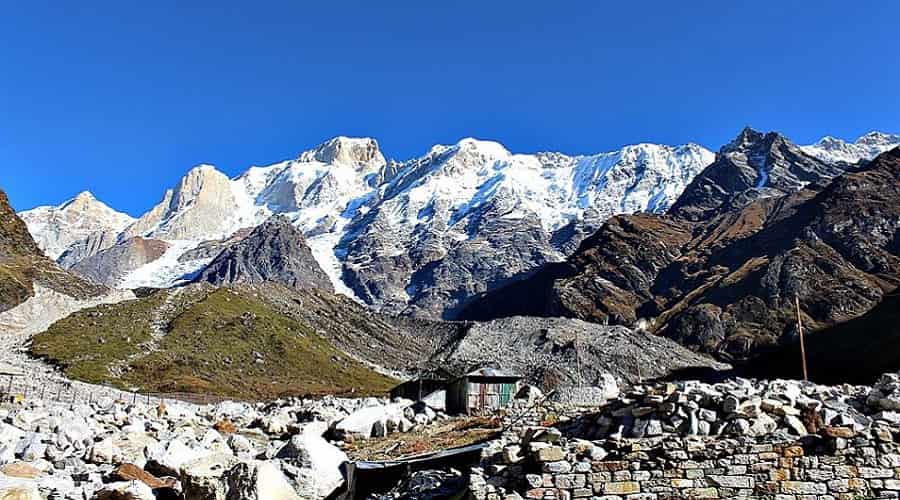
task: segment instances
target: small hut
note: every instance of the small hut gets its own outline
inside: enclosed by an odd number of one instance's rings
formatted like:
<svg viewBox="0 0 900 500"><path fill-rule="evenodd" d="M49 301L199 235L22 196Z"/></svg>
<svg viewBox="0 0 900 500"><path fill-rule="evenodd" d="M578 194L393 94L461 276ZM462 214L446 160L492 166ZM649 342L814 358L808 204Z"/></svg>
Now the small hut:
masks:
<svg viewBox="0 0 900 500"><path fill-rule="evenodd" d="M446 400L446 411L451 414L485 414L506 406L518 391L520 376L492 368L481 368L460 377L452 381L447 385Z"/></svg>
<svg viewBox="0 0 900 500"><path fill-rule="evenodd" d="M446 379L423 377L404 382L390 390L390 395L391 399L400 398L408 399L414 401L419 401L430 394L444 389L447 383Z"/></svg>

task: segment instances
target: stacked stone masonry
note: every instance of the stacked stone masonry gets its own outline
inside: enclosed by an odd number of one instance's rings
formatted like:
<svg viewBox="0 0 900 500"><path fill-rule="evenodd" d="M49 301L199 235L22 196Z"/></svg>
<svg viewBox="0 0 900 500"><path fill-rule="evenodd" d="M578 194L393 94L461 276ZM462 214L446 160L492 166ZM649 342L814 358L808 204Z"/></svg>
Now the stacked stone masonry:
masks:
<svg viewBox="0 0 900 500"><path fill-rule="evenodd" d="M793 382L751 383L743 380L715 386L683 384L643 387L593 411L563 415L560 407L543 406L520 425L509 425L505 433L486 447L481 464L470 474L470 491L477 500L559 499L624 500L711 499L749 498L785 500L900 498L900 381L900 375L886 375L874 388L818 386ZM697 420L709 422L710 426L697 426Z"/></svg>
<svg viewBox="0 0 900 500"><path fill-rule="evenodd" d="M782 500L807 500L881 498L900 498L900 448L891 435L852 437L848 428L834 428L827 431L835 436L811 438L782 444L755 443L748 440L715 440L711 438L675 438L660 440L631 440L615 452L616 458L594 459L596 445L583 441L571 442L565 447L559 444L531 443L531 450L515 463L488 465L488 477L473 477L473 484L481 483L483 488L473 488L476 498L490 500L515 498L568 500L572 499L633 500L756 498Z"/></svg>

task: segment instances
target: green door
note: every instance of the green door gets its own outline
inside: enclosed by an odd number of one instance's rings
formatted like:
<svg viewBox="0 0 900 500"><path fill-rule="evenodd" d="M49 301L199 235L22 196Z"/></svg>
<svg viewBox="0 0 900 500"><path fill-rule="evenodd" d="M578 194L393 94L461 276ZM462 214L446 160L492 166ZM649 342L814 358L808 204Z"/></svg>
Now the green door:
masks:
<svg viewBox="0 0 900 500"><path fill-rule="evenodd" d="M514 384L507 383L503 383L501 386L500 401L500 405L503 406L507 405L512 398L513 394L512 395Z"/></svg>

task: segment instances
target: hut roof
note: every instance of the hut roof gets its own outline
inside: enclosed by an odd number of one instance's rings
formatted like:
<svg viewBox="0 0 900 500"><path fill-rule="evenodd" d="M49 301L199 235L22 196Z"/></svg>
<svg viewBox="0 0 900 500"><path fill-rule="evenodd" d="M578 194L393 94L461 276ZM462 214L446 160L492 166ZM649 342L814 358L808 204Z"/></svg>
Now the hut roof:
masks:
<svg viewBox="0 0 900 500"><path fill-rule="evenodd" d="M499 369L490 367L483 367L470 372L465 375L467 377L482 377L505 378L514 378L518 379L523 377L519 375Z"/></svg>

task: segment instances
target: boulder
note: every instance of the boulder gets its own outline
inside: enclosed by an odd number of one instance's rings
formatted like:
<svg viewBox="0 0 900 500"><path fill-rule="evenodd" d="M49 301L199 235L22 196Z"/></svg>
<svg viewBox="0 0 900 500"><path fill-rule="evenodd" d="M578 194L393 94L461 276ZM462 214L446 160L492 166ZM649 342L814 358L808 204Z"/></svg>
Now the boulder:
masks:
<svg viewBox="0 0 900 500"><path fill-rule="evenodd" d="M139 481L123 481L105 484L102 489L98 491L95 498L98 500L118 500L122 499L137 500L157 500L151 488L145 484Z"/></svg>
<svg viewBox="0 0 900 500"><path fill-rule="evenodd" d="M301 499L282 472L271 462L257 461L241 462L227 472L226 477L227 491L226 500L297 500Z"/></svg>
<svg viewBox="0 0 900 500"><path fill-rule="evenodd" d="M894 373L888 373L881 376L881 377L872 388L867 398L867 404L873 408L887 410L900 410L900 374Z"/></svg>
<svg viewBox="0 0 900 500"><path fill-rule="evenodd" d="M151 456L148 464L148 468L153 471L168 475L177 476L181 473L183 465L198 459L210 454L209 450L198 449L194 449L188 446L181 441L177 439L170 442L159 456Z"/></svg>
<svg viewBox="0 0 900 500"><path fill-rule="evenodd" d="M380 431L386 428L386 423L389 418L403 418L403 407L398 404L389 404L368 407L357 410L341 420L336 424L334 429L339 438L343 438L347 436L362 438L368 438L374 436L376 429Z"/></svg>
<svg viewBox="0 0 900 500"><path fill-rule="evenodd" d="M43 500L36 486L27 484L5 485L0 480L0 500Z"/></svg>
<svg viewBox="0 0 900 500"><path fill-rule="evenodd" d="M279 452L277 457L285 460L297 467L293 480L301 496L305 498L323 498L329 495L343 483L343 477L340 471L340 466L349 459L344 452L332 445L320 435L313 432L293 435L291 439Z"/></svg>
<svg viewBox="0 0 900 500"><path fill-rule="evenodd" d="M238 461L234 456L229 454L215 453L182 464L180 478L184 496L186 500L224 500L226 493L226 486L223 477Z"/></svg>
<svg viewBox="0 0 900 500"><path fill-rule="evenodd" d="M0 465L0 472L6 476L11 477L25 479L35 479L41 475L41 471L32 464L24 462L9 463L11 464Z"/></svg>
<svg viewBox="0 0 900 500"><path fill-rule="evenodd" d="M112 476L116 479L122 481L139 481L153 489L160 489L164 488L180 490L180 486L177 485L177 481L171 478L162 479L155 476L133 464L123 464L113 471Z"/></svg>

